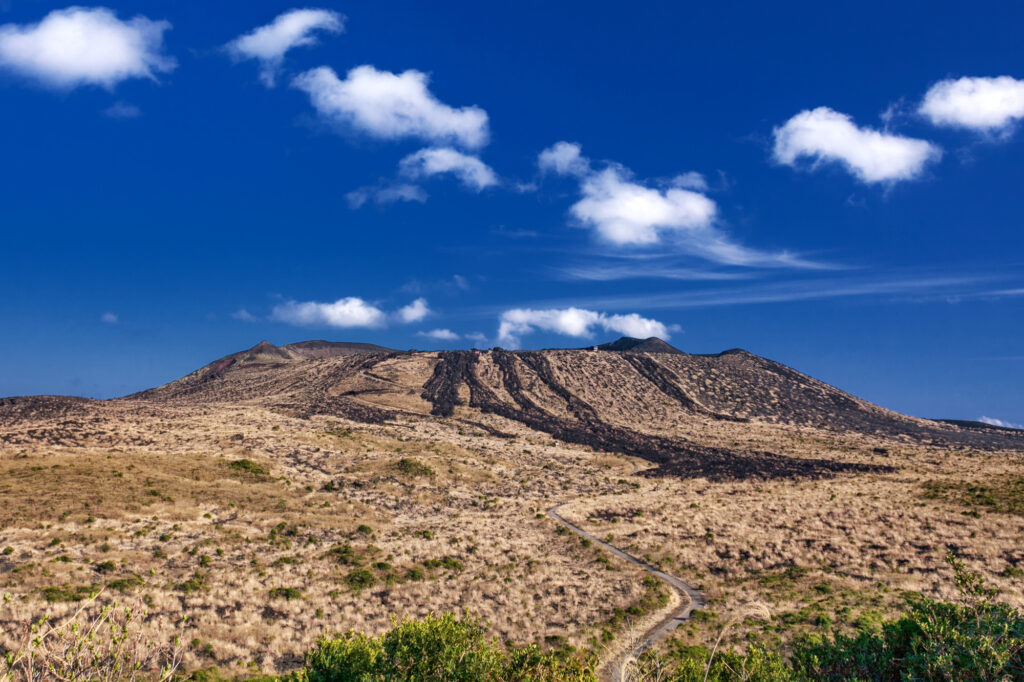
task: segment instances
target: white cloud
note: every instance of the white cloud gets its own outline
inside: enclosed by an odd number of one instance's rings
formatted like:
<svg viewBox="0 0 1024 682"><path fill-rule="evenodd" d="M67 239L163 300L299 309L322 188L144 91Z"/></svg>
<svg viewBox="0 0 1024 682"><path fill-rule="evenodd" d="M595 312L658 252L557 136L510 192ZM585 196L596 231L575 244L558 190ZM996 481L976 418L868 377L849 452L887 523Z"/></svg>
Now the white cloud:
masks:
<svg viewBox="0 0 1024 682"><path fill-rule="evenodd" d="M411 303L403 307L397 311L396 316L401 322L407 323L411 323L420 321L432 313L425 298L418 298Z"/></svg>
<svg viewBox="0 0 1024 682"><path fill-rule="evenodd" d="M927 141L905 137L855 125L850 117L825 106L800 112L780 127L774 129L774 159L780 163L794 167L800 158L806 157L812 159L816 165L827 162L840 162L856 177L865 183L888 182L913 179L921 175L926 164L941 158L941 149Z"/></svg>
<svg viewBox="0 0 1024 682"><path fill-rule="evenodd" d="M561 309L513 309L505 311L500 317L498 335L498 341L517 347L521 336L540 330L576 337L590 337L596 328L629 336L641 338L655 336L665 339L669 339L669 328L659 321L642 317L635 313L624 315L613 315L572 307Z"/></svg>
<svg viewBox="0 0 1024 682"><path fill-rule="evenodd" d="M937 83L928 90L918 110L924 116L934 125L968 128L984 132L1006 131L1018 120L1024 117L1024 81L1007 76L991 78L966 78L944 80Z"/></svg>
<svg viewBox="0 0 1024 682"><path fill-rule="evenodd" d="M381 139L417 138L437 143L456 143L469 148L477 148L487 144L489 133L487 112L476 106L453 108L439 101L428 89L428 75L419 71L408 70L399 74L378 70L370 64L350 69L344 81L340 80L331 68L320 67L301 74L293 80L293 86L308 93L315 109L325 118Z"/></svg>
<svg viewBox="0 0 1024 682"><path fill-rule="evenodd" d="M272 320L303 326L322 325L342 328L359 327L381 327L385 325L387 317L383 311L360 298L354 297L340 298L333 303L288 301L273 308L271 315Z"/></svg>
<svg viewBox="0 0 1024 682"><path fill-rule="evenodd" d="M991 425L1005 428L1020 429L1024 429L1024 425L1014 423L998 419L982 416L978 421Z"/></svg>
<svg viewBox="0 0 1024 682"><path fill-rule="evenodd" d="M119 320L118 316L111 312L106 312L101 315L100 320L105 323L112 324L116 324Z"/></svg>
<svg viewBox="0 0 1024 682"><path fill-rule="evenodd" d="M238 320L248 322L252 322L258 319L253 315L245 308L240 308L240 309L232 313L231 317Z"/></svg>
<svg viewBox="0 0 1024 682"><path fill-rule="evenodd" d="M337 34L344 30L344 17L337 12L320 9L295 9L284 13L275 18L271 23L239 37L227 44L226 49L236 60L257 59L261 64L260 78L267 87L273 87L278 72L286 52L295 47L315 45L317 41L314 32L319 30Z"/></svg>
<svg viewBox="0 0 1024 682"><path fill-rule="evenodd" d="M498 180L494 171L477 157L468 155L451 148L429 148L420 150L403 158L399 164L400 172L407 177L415 179L446 173L454 174L465 186L478 192L488 187L498 184Z"/></svg>
<svg viewBox="0 0 1024 682"><path fill-rule="evenodd" d="M700 172L690 171L677 176L670 181L670 184L677 187L703 192L708 191L709 185L705 177Z"/></svg>
<svg viewBox="0 0 1024 682"><path fill-rule="evenodd" d="M581 176L590 173L590 161L581 155L581 144L559 141L547 149L543 150L538 157L538 167L545 172L554 172L561 175Z"/></svg>
<svg viewBox="0 0 1024 682"><path fill-rule="evenodd" d="M407 183L400 183L396 184L373 186L359 188L350 192L345 195L350 207L354 209L360 208L368 201L372 200L377 204L388 204L400 201L424 203L428 197L427 193L419 186Z"/></svg>
<svg viewBox="0 0 1024 682"><path fill-rule="evenodd" d="M0 26L0 66L52 87L68 89L83 85L97 85L110 89L123 80L134 78L156 79L155 73L172 71L176 64L175 60L163 54L163 33L172 27L167 21L154 21L141 16L125 21L120 21L112 10L105 8L71 7L50 12L40 23L28 25L7 24Z"/></svg>
<svg viewBox="0 0 1024 682"><path fill-rule="evenodd" d="M417 335L438 340L447 341L454 341L461 338L458 334L446 328L436 329L428 331L422 331L417 333Z"/></svg>
<svg viewBox="0 0 1024 682"><path fill-rule="evenodd" d="M716 204L702 194L685 189L673 188L663 191L641 185L631 180L628 171L618 166L609 166L603 170L586 176L581 185L582 199L571 207L570 212L585 225L594 228L603 239L618 245L646 245L659 243L663 231L706 229L712 227L716 214Z"/></svg>
<svg viewBox="0 0 1024 682"><path fill-rule="evenodd" d="M594 169L589 159L582 155L580 144L559 142L539 154L538 165L544 170L577 178L580 184L581 199L570 208L570 213L584 226L590 228L603 241L619 247L651 247L669 241L680 251L719 263L734 265L775 267L780 266L809 268L821 266L786 252L770 253L747 248L733 242L717 228L717 205L706 196L681 185L698 186L704 177L692 171L675 178L666 189L654 188L635 180L629 170L615 163L609 163L601 170Z"/></svg>

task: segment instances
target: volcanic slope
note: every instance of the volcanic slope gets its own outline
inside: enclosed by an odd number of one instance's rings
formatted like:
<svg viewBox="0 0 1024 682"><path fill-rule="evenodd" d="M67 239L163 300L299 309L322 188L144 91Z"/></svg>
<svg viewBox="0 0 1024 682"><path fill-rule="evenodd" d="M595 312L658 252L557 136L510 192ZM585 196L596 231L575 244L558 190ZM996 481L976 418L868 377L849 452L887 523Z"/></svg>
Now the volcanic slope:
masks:
<svg viewBox="0 0 1024 682"><path fill-rule="evenodd" d="M657 339L626 339L588 350L401 352L369 346L315 342L278 347L265 343L217 361L177 381L127 398L136 401L260 404L295 416L330 415L378 424L398 414L457 418L494 434L513 433L513 424L549 434L560 441L641 457L660 466L654 472L684 476L737 477L814 476L865 469L861 464L788 457L765 451L743 451L727 444L738 426L775 424L857 434L886 440L960 448L1020 448L1024 434L982 429L908 417L874 405L778 363L738 349L712 355L685 354ZM657 349L653 352L634 352L631 348Z"/></svg>

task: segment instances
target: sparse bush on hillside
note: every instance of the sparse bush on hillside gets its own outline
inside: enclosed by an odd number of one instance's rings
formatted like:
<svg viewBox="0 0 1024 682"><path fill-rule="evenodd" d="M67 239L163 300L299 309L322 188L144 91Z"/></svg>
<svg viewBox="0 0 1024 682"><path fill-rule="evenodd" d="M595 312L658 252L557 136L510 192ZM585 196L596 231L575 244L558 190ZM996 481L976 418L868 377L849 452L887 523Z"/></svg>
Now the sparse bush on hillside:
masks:
<svg viewBox="0 0 1024 682"><path fill-rule="evenodd" d="M411 458L401 458L395 464L395 468L402 474L413 477L434 476L435 474L434 470L429 466Z"/></svg>
<svg viewBox="0 0 1024 682"><path fill-rule="evenodd" d="M272 599L299 600L304 598L301 589L293 587L278 587L270 589L269 596Z"/></svg>
<svg viewBox="0 0 1024 682"><path fill-rule="evenodd" d="M257 477L264 477L269 475L269 471L265 468L249 459L241 459L230 462L228 466L235 471L242 472Z"/></svg>

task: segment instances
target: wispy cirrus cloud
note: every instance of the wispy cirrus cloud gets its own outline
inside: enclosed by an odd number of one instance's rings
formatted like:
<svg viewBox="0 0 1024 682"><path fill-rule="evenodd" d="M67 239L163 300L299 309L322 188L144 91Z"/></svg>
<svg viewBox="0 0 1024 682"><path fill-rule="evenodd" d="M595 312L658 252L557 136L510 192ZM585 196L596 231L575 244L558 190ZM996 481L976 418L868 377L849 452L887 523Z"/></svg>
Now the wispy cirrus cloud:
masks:
<svg viewBox="0 0 1024 682"><path fill-rule="evenodd" d="M49 87L66 90L85 85L94 85L110 89L125 80L138 78L156 80L156 74L169 72L175 68L177 61L163 53L163 33L171 28L170 22L138 16L128 20L120 20L113 10L105 8L70 7L51 12L38 23L25 25L7 24L0 26L0 67Z"/></svg>
<svg viewBox="0 0 1024 682"><path fill-rule="evenodd" d="M354 209L360 208L370 201L378 205L385 205L400 202L408 202L423 203L429 198L425 190L417 185L403 182L396 183L383 181L377 185L361 187L347 193L345 197L350 207Z"/></svg>
<svg viewBox="0 0 1024 682"><path fill-rule="evenodd" d="M572 306L592 308L648 310L773 304L804 301L866 297L884 298L893 301L946 301L980 297L994 298L997 293L1013 295L1013 289L994 290L990 283L1006 277L1000 275L980 274L953 275L864 273L826 277L803 277L778 281L757 281L739 286L708 286L704 288L672 291L661 290L634 294L546 299L529 302L531 308L557 308ZM493 311L492 307L478 310L481 315Z"/></svg>
<svg viewBox="0 0 1024 682"><path fill-rule="evenodd" d="M838 163L863 183L888 183L919 178L928 164L940 160L942 149L928 141L901 136L870 128L857 126L849 116L826 107L819 108L802 111L774 130L773 158L780 164L796 167L801 159L810 160L812 169L828 163Z"/></svg>
<svg viewBox="0 0 1024 682"><path fill-rule="evenodd" d="M277 76L286 53L295 47L315 45L317 43L316 32L341 33L344 29L344 16L335 11L320 9L295 9L280 14L270 23L238 37L225 46L228 53L237 61L252 59L260 61L260 78L267 87L274 87Z"/></svg>
<svg viewBox="0 0 1024 682"><path fill-rule="evenodd" d="M657 279L687 281L705 281L750 279L754 275L745 271L727 271L705 270L698 268L640 261L621 264L586 264L555 267L554 271L563 279L601 282L636 279Z"/></svg>

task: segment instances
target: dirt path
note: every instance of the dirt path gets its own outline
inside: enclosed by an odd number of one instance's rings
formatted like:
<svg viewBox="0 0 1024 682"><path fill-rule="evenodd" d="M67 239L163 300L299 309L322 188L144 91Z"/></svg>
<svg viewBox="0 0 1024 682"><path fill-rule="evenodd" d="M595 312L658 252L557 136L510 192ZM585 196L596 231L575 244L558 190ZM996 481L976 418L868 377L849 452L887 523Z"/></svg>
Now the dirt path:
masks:
<svg viewBox="0 0 1024 682"><path fill-rule="evenodd" d="M638 644L621 656L611 664L611 679L615 682L625 682L623 663L627 658L639 656L689 618L692 611L696 609L703 609L706 603L704 597L696 590L677 578L662 571L656 567L633 556L626 552L611 545L573 524L559 514L558 510L568 503L563 503L547 510L547 515L574 533L587 539L617 556L642 568L669 585L678 592L682 600L682 604L671 612L663 619L643 634Z"/></svg>

